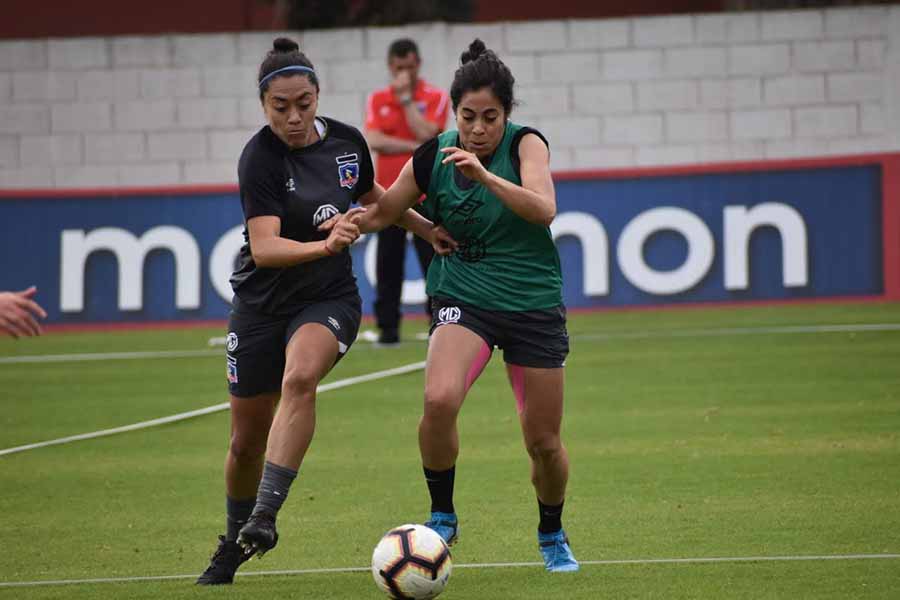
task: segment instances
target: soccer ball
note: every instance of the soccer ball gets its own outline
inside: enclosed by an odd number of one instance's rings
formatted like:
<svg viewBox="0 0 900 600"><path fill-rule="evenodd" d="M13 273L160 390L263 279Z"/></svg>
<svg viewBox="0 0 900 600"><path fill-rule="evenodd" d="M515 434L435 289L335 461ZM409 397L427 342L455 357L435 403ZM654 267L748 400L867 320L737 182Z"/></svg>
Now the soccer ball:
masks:
<svg viewBox="0 0 900 600"><path fill-rule="evenodd" d="M372 558L372 572L376 585L391 598L398 600L429 600L439 595L446 586L452 570L452 563L449 548L442 538L433 530L423 525L407 524L388 531L375 547Z"/></svg>

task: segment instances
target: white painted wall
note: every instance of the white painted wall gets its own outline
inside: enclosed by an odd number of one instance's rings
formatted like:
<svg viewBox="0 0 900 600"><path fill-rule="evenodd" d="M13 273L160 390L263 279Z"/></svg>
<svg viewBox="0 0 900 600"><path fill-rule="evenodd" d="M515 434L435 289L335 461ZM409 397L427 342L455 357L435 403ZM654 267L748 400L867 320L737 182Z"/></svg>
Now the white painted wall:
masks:
<svg viewBox="0 0 900 600"><path fill-rule="evenodd" d="M398 36L413 36L421 45L426 79L448 87L460 53L476 35L501 54L517 78L518 107L513 118L542 129L551 141L553 169L577 169L900 151L900 7L878 7L603 20L550 21L479 25L430 24L396 28L353 29L291 33L318 68L322 85L321 112L360 126L367 92L387 83L384 54L389 43ZM0 188L135 186L235 182L236 161L243 144L263 122L254 82L258 64L277 33L230 34L0 41Z"/></svg>

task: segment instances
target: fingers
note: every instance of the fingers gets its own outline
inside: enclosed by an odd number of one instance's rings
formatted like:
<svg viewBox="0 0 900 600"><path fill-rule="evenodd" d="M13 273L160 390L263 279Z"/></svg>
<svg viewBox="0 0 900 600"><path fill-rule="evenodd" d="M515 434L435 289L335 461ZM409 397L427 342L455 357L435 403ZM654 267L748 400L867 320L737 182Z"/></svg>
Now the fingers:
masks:
<svg viewBox="0 0 900 600"><path fill-rule="evenodd" d="M453 253L453 249L438 242L433 244L433 248L436 254L443 256L448 256Z"/></svg>
<svg viewBox="0 0 900 600"><path fill-rule="evenodd" d="M35 301L25 298L20 297L17 304L26 314L33 315L42 318L46 318L47 314L43 308Z"/></svg>
<svg viewBox="0 0 900 600"><path fill-rule="evenodd" d="M332 251L339 252L352 245L356 238L352 236L342 234L336 231L327 241L327 245Z"/></svg>
<svg viewBox="0 0 900 600"><path fill-rule="evenodd" d="M452 236L446 230L441 227L437 227L435 231L435 239L452 250L456 250L458 248L458 244Z"/></svg>
<svg viewBox="0 0 900 600"><path fill-rule="evenodd" d="M340 219L342 215L338 214L328 219L316 228L320 231L329 231Z"/></svg>
<svg viewBox="0 0 900 600"><path fill-rule="evenodd" d="M441 226L435 226L432 231L432 245L436 253L442 256L447 256L453 253L458 248L458 244L448 231Z"/></svg>
<svg viewBox="0 0 900 600"><path fill-rule="evenodd" d="M342 215L343 220L348 221L354 218L358 218L368 211L366 207L355 207L352 208Z"/></svg>
<svg viewBox="0 0 900 600"><path fill-rule="evenodd" d="M28 336L27 332L15 318L4 314L0 320L0 328L16 339Z"/></svg>
<svg viewBox="0 0 900 600"><path fill-rule="evenodd" d="M356 224L349 222L340 222L335 229L335 232L342 235L347 235L352 236L354 240L360 236L360 232L359 228Z"/></svg>
<svg viewBox="0 0 900 600"><path fill-rule="evenodd" d="M36 286L32 286L16 294L20 296L26 298L32 298L36 294L37 290Z"/></svg>
<svg viewBox="0 0 900 600"><path fill-rule="evenodd" d="M17 315L16 314L18 324L27 336L39 336L41 333L41 329L39 324L31 314L24 311Z"/></svg>

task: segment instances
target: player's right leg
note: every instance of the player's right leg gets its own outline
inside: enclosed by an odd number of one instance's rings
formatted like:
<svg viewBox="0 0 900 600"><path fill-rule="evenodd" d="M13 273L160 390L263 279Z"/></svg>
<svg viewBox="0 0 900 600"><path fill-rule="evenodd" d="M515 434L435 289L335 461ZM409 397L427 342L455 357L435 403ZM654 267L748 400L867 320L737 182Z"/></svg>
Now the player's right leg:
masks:
<svg viewBox="0 0 900 600"><path fill-rule="evenodd" d="M455 466L459 448L457 417L467 392L490 359L491 348L483 337L461 322L459 307L442 307L455 309L452 315L455 319L441 319L439 315L449 316L451 312L440 313L442 306L435 306L436 316L427 356L424 410L419 427L419 442L425 476L431 498L431 518L425 524L440 534L448 544L454 543L458 536L458 521L453 503L453 489L455 477Z"/></svg>
<svg viewBox="0 0 900 600"><path fill-rule="evenodd" d="M197 580L197 584L204 585L231 584L239 566L253 555L244 552L237 542L238 532L249 518L256 501L256 490L259 484L264 459L267 436L278 397L277 393L244 398L231 396L231 438L225 462L226 502L226 534L219 537L219 544L211 558L209 566Z"/></svg>
<svg viewBox="0 0 900 600"><path fill-rule="evenodd" d="M222 536L206 570L196 581L201 585L231 584L238 567L253 555L244 552L237 542L239 530L249 519L256 502L257 489L261 478L268 435L279 396L284 362L271 359L283 351L283 341L286 321L235 309L230 316L226 353L227 376L230 395L231 429L229 448L225 459L226 507L226 533Z"/></svg>

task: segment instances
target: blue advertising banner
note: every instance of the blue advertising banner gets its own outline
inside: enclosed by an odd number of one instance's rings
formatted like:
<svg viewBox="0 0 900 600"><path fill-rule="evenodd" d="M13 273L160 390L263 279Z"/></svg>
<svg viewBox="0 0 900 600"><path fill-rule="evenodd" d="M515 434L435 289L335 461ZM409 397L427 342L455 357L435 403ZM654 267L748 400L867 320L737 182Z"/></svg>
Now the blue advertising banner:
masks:
<svg viewBox="0 0 900 600"><path fill-rule="evenodd" d="M565 303L571 308L881 295L884 291L882 167L878 164L730 172L695 173L623 178L565 178L557 182L558 215L552 227L563 265ZM1 250L6 264L0 272L0 289L20 289L36 284L50 323L132 322L225 319L231 294L228 279L242 239L242 214L236 192L183 193L164 190L140 194L54 197L4 195L0 200ZM365 311L372 310L375 236L366 236L352 251ZM424 285L411 249L407 258L406 309L415 310L424 299Z"/></svg>

